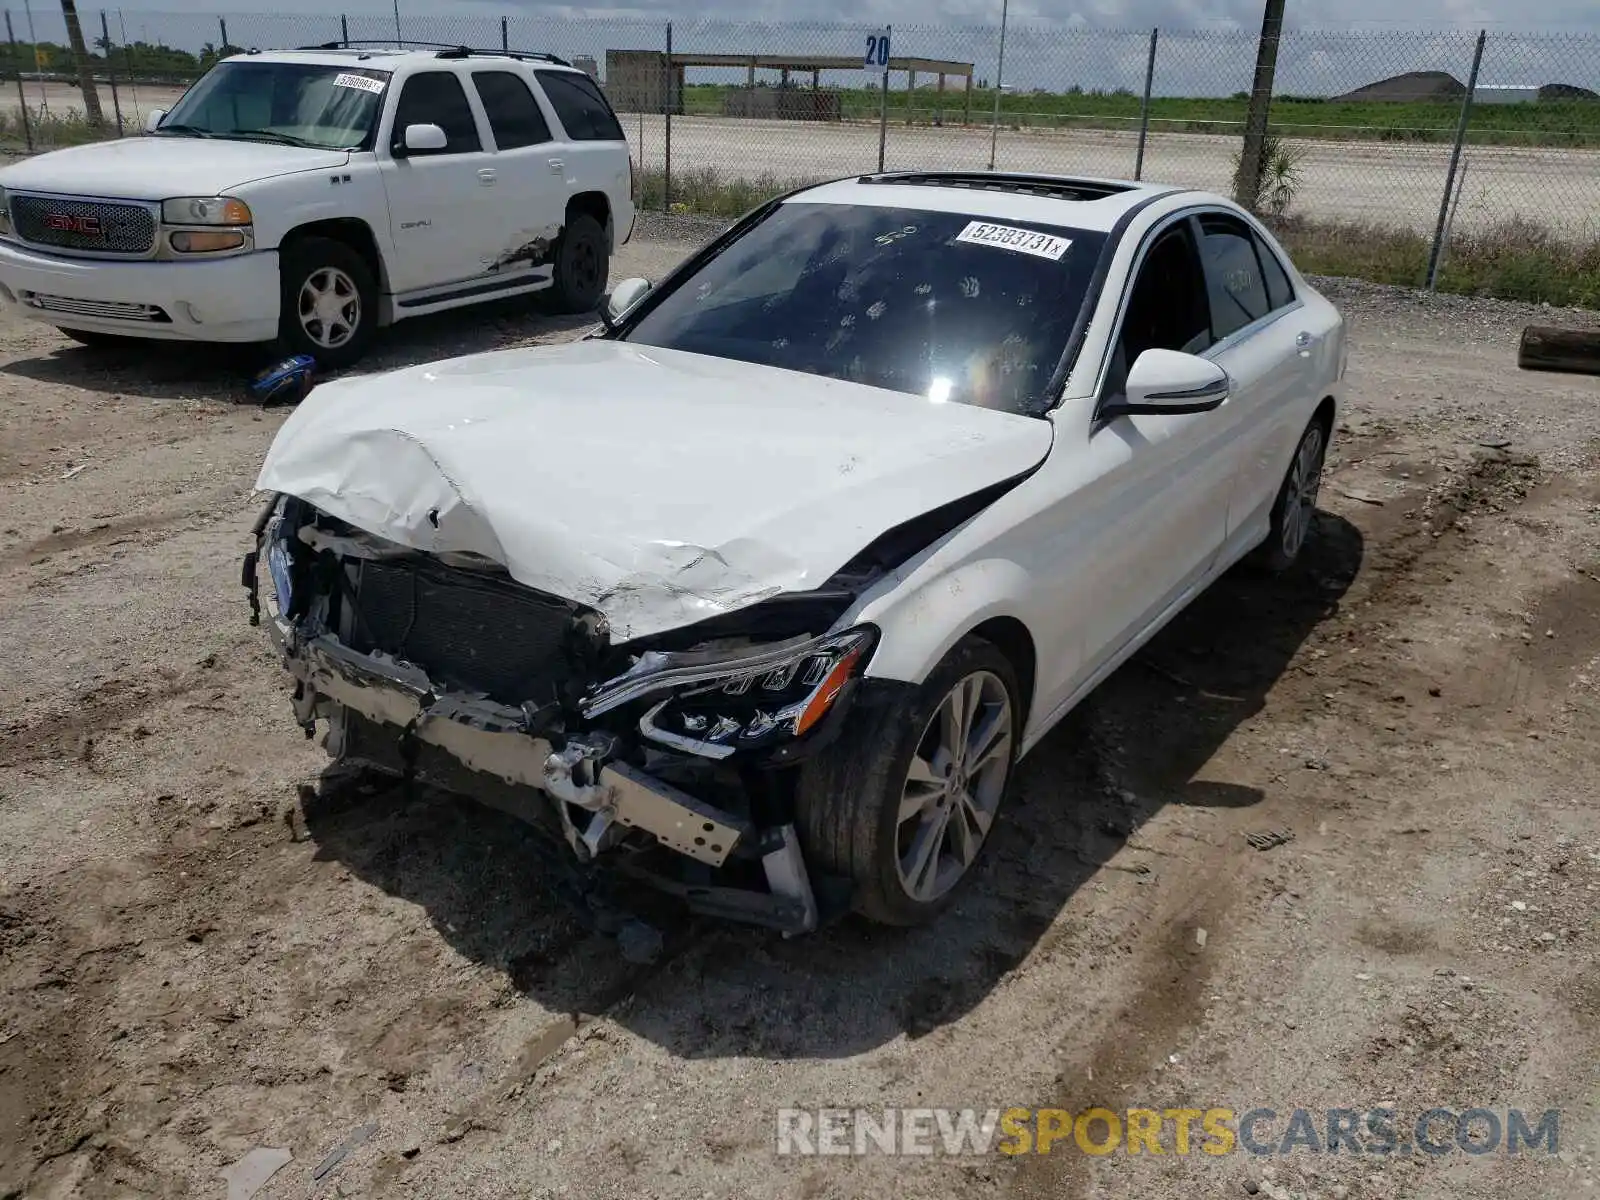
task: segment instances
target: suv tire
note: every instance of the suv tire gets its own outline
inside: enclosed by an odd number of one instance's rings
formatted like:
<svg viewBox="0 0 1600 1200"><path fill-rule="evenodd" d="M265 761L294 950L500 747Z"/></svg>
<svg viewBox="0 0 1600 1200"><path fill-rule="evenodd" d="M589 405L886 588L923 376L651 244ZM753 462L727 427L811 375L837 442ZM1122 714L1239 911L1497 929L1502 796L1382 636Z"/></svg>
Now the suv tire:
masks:
<svg viewBox="0 0 1600 1200"><path fill-rule="evenodd" d="M280 311L279 348L284 354L313 356L321 369L349 366L363 356L375 332L378 314L377 288L373 273L365 258L346 243L325 237L310 236L289 241L280 254Z"/></svg>
<svg viewBox="0 0 1600 1200"><path fill-rule="evenodd" d="M549 292L551 308L560 313L585 313L595 310L603 297L608 280L609 258L605 232L599 221L589 214L579 213L570 218L557 243L552 287Z"/></svg>

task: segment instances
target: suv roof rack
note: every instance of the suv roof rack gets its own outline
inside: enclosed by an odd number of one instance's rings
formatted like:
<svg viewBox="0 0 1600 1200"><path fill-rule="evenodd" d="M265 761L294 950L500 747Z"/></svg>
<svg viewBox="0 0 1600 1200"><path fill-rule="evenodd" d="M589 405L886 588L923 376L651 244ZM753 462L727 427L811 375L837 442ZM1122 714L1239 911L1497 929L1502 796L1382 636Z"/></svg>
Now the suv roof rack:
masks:
<svg viewBox="0 0 1600 1200"><path fill-rule="evenodd" d="M864 175L859 178L860 183L897 184L955 187L991 191L1017 192L1077 201L1102 199L1136 190L1138 185L1099 180L1005 172L939 171L900 171Z"/></svg>
<svg viewBox="0 0 1600 1200"><path fill-rule="evenodd" d="M435 50L437 59L455 59L479 56L509 58L521 60L547 62L563 66L572 66L569 62L551 53L491 48L476 48L458 44L404 39L366 39L362 40L339 40L296 48L303 51L380 48Z"/></svg>

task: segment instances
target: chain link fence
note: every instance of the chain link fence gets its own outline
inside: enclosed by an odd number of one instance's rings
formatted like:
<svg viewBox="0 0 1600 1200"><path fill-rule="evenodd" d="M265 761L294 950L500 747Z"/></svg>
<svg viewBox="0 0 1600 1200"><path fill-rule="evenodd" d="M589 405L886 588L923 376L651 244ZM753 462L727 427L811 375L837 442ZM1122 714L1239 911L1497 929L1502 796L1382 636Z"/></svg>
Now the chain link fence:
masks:
<svg viewBox="0 0 1600 1200"><path fill-rule="evenodd" d="M592 71L605 87L630 136L645 208L736 215L775 192L805 182L883 168L993 169L1133 177L1239 195L1274 223L1311 267L1341 265L1352 273L1413 283L1518 252L1582 263L1600 277L1600 47L1598 36L1461 32L1285 32L1278 42L1270 122L1259 181L1243 189L1236 178L1258 48L1255 32L895 25L887 65L864 66L871 25L547 18L532 15L310 14L81 13L88 72L81 73L61 14L39 4L30 14L8 11L8 98L0 101L0 149L25 152L142 131L149 111L170 106L185 86L226 53L350 40L404 41L550 51ZM85 76L93 78L102 118L85 111Z"/></svg>

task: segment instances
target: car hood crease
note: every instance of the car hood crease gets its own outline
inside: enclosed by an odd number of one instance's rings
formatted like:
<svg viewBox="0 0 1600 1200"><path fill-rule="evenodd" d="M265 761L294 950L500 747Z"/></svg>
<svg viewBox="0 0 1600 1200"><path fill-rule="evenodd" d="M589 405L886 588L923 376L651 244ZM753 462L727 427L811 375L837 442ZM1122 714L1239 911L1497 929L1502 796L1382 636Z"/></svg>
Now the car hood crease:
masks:
<svg viewBox="0 0 1600 1200"><path fill-rule="evenodd" d="M475 554L491 560L529 587L592 607L607 618L614 641L628 641L747 607L775 594L817 588L877 536L923 512L1028 471L1049 453L1050 422L723 359L597 339L556 346L496 352L321 385L291 414L272 445L257 481L258 489L294 495L363 531L422 552Z"/></svg>

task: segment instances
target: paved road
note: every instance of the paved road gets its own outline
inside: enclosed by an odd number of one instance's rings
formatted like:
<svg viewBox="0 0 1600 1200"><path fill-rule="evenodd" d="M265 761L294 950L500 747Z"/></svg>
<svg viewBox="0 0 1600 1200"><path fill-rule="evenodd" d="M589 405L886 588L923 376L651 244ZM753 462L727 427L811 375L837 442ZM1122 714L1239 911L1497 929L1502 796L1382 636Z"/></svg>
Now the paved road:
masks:
<svg viewBox="0 0 1600 1200"><path fill-rule="evenodd" d="M1305 143L1293 211L1315 217L1405 225L1431 233L1437 219L1450 153L1449 146L1315 141ZM802 180L877 168L878 128L870 125L818 125L682 116L671 124L674 168L712 167L724 175ZM1520 215L1548 224L1567 236L1600 236L1600 152L1469 146L1457 227L1479 228ZM1127 177L1134 171L1137 135L1110 131L1014 131L1002 128L995 147L997 167ZM1213 190L1229 190L1237 139L1222 136L1152 132L1146 154L1144 177ZM983 168L989 164L989 129L889 127L886 158L887 167ZM642 146L644 166L659 167L664 153L661 117L642 118L624 116L629 138Z"/></svg>

